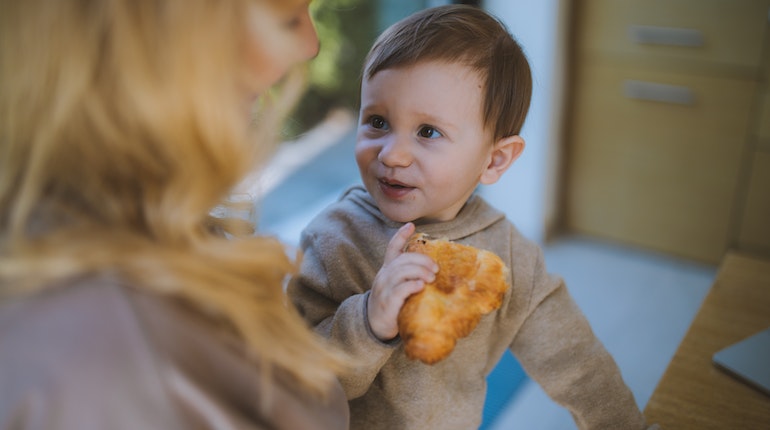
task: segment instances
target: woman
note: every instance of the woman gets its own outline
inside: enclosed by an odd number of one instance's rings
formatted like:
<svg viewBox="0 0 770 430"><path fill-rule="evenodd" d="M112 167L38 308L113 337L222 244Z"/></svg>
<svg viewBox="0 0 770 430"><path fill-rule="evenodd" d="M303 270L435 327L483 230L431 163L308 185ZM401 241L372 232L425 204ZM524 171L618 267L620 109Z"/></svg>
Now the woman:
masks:
<svg viewBox="0 0 770 430"><path fill-rule="evenodd" d="M227 239L217 234L208 214L264 155L280 117L291 101L292 79L268 101L258 98L292 68L317 54L318 43L305 0L0 0L0 428L114 429L269 428L304 429L347 428L347 405L335 377L346 362L310 333L295 312L286 306L281 284L294 267L279 243L265 238L243 237Z"/></svg>

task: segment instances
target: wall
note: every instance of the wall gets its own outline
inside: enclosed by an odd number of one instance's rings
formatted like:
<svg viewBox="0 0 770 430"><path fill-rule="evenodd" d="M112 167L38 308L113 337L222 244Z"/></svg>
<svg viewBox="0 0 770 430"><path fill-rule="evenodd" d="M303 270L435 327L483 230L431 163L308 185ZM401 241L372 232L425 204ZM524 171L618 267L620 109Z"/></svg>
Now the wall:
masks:
<svg viewBox="0 0 770 430"><path fill-rule="evenodd" d="M560 151L566 56L567 49L566 45L569 14L568 0L485 0L481 6L501 19L524 48L533 71L533 97L529 114L521 134L527 144L524 153L498 183L481 189L480 193L493 204L505 212L527 238L543 243L556 223L559 174L558 170Z"/></svg>

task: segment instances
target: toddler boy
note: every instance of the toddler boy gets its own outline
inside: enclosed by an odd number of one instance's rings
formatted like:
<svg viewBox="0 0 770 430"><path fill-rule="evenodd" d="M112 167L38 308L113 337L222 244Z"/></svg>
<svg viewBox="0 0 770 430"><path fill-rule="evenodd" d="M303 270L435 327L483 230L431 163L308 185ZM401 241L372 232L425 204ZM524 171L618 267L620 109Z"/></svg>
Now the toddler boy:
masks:
<svg viewBox="0 0 770 430"><path fill-rule="evenodd" d="M361 89L361 105L355 153L364 187L353 187L309 224L300 239L304 254L300 275L289 284L289 296L309 323L355 358L360 366L342 381L351 406L351 429L471 429L480 426L486 389L486 377L509 348L530 375L554 400L569 409L580 429L644 429L646 424L612 357L608 354L573 301L561 279L546 272L541 249L520 234L509 220L473 192L479 184L494 184L523 151L525 144L519 134L531 100L530 67L521 49L502 24L479 8L456 5L423 10L393 25L379 37L366 59ZM401 251L415 228L426 234L489 250L500 256L510 269L511 285L499 310L485 316L469 336L459 340L452 354L432 366L406 357L398 335L397 315L406 298L433 280L438 266L426 255Z"/></svg>

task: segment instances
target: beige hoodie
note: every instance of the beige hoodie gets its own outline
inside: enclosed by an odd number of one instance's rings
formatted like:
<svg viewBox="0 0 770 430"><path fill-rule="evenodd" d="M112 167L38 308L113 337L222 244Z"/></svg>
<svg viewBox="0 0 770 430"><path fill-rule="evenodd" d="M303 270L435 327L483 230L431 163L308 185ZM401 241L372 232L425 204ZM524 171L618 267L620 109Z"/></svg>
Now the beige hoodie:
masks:
<svg viewBox="0 0 770 430"><path fill-rule="evenodd" d="M475 429L480 425L486 390L486 378L509 347L529 376L542 386L552 399L568 409L581 429L645 429L645 421L616 364L592 331L587 321L570 296L561 278L547 274L540 248L522 236L502 213L491 207L478 196L473 196L453 221L417 226L417 231L489 250L500 256L511 269L512 285L500 309L484 317L471 335L460 340L450 357L431 366L406 358L400 341L382 343L373 336L368 326L365 307L368 291L383 261L386 244L401 225L385 218L363 188L354 187L313 221L303 233L301 244L304 254L300 275L289 286L289 295L307 321L354 356L361 365L358 371L342 381L350 403L352 429L371 430Z"/></svg>

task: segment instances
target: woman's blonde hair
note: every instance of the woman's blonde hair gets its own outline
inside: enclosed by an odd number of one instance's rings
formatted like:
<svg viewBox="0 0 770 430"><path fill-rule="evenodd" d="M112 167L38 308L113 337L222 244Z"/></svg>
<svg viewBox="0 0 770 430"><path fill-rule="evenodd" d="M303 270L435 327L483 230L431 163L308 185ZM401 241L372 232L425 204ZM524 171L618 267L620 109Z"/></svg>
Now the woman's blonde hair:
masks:
<svg viewBox="0 0 770 430"><path fill-rule="evenodd" d="M249 123L244 90L249 84L243 58L247 34L246 11L260 0L200 0L166 1L0 0L0 297L7 298L49 287L63 279L107 272L126 280L138 288L183 298L207 314L230 325L263 365L282 367L311 389L321 392L342 368L342 359L326 348L306 327L297 313L287 306L282 288L285 277L296 269L281 243L269 238L245 237L229 239L210 233L209 213L265 155L289 96L261 102L256 127Z"/></svg>

